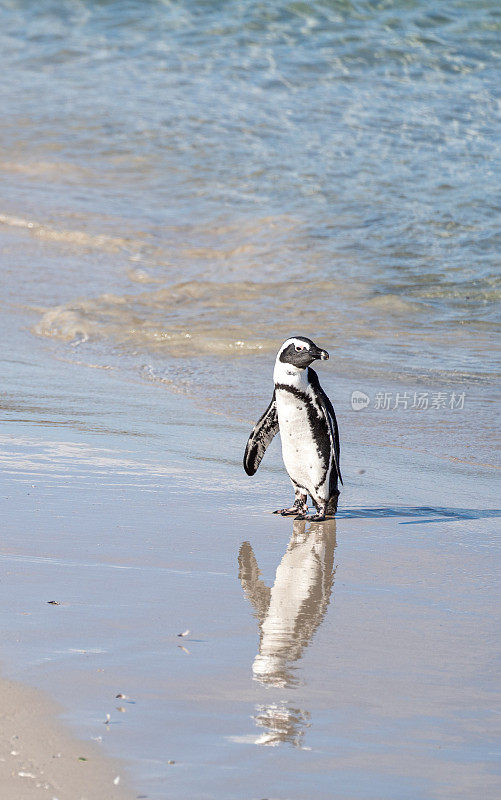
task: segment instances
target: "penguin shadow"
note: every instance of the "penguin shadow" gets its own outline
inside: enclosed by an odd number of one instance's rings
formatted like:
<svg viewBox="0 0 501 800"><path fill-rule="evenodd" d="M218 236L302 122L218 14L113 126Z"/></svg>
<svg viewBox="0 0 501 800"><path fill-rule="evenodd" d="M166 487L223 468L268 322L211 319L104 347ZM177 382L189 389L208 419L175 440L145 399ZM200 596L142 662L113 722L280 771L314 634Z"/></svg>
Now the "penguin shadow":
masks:
<svg viewBox="0 0 501 800"><path fill-rule="evenodd" d="M418 524L449 521L472 520L501 517L501 509L480 509L452 508L433 506L410 507L406 506L382 506L384 507L346 508L338 510L337 515L338 519L362 518L367 519L371 518L408 517L414 518L398 524Z"/></svg>
<svg viewBox="0 0 501 800"><path fill-rule="evenodd" d="M282 688L291 687L298 683L295 667L322 621L330 601L335 576L334 555L336 544L336 523L333 518L320 523L309 523L294 519L292 534L284 554L277 568L274 583L270 588L261 578L259 567L252 547L248 541L241 545L238 557L239 577L244 594L252 605L259 629L259 648L252 665L253 678L264 686ZM254 718L257 726L263 730L256 743L271 745L287 742L300 747L305 730L309 725L309 712L302 709L294 708L284 701L280 701L257 706Z"/></svg>

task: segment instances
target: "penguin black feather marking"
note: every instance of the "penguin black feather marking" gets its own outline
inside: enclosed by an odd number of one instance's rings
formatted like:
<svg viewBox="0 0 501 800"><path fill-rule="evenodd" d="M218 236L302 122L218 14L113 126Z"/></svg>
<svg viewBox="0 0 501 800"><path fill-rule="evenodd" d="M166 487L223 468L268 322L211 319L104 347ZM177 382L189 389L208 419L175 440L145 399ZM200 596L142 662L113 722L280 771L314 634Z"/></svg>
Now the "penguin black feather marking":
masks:
<svg viewBox="0 0 501 800"><path fill-rule="evenodd" d="M320 401L322 404L325 416L329 424L329 433L335 459L336 469L336 473L342 485L344 485L340 469L340 447L338 426L333 406L330 400L322 388L319 381L317 373L310 367L308 373L310 383L314 388Z"/></svg>
<svg viewBox="0 0 501 800"><path fill-rule="evenodd" d="M279 430L281 435L283 460L295 490L295 501L292 507L275 512L283 515L298 514L297 519L324 520L326 514L333 514L337 511L338 480L343 483L340 468L340 454L339 433L335 414L332 404L321 386L317 374L309 365L316 359L328 359L328 353L318 348L312 340L299 336L286 340L278 352L275 364L274 377L275 388L270 404L251 432L244 455L244 468L248 475L254 475L270 442ZM312 498L318 514L307 518L307 495Z"/></svg>

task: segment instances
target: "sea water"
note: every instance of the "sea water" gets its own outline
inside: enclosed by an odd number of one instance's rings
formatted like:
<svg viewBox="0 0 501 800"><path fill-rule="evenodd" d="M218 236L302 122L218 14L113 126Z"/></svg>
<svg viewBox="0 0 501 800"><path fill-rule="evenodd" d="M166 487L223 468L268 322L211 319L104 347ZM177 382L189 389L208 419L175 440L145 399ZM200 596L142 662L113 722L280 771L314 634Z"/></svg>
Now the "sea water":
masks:
<svg viewBox="0 0 501 800"><path fill-rule="evenodd" d="M488 379L496 369L492 338L498 330L499 270L495 247L499 228L498 117L499 5L489 0L478 2L347 2L108 2L8 0L0 11L0 65L3 78L0 173L2 182L1 235L22 244L24 260L5 275L4 298L23 306L36 334L76 345L107 363L180 385L190 378L199 394L212 394L201 362L219 370L218 386L246 367L241 356L273 353L288 334L309 334L332 352L341 373L446 381Z"/></svg>

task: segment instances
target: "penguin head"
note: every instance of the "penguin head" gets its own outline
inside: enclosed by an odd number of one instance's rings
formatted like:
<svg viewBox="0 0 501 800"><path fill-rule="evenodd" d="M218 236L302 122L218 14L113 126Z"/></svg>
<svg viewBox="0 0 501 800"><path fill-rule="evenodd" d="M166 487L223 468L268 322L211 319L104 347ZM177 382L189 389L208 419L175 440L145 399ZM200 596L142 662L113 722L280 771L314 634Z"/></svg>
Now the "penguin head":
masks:
<svg viewBox="0 0 501 800"><path fill-rule="evenodd" d="M277 360L283 363L290 364L299 369L304 369L310 365L316 359L326 360L330 357L327 351L321 349L311 340L305 337L297 336L288 339L284 342L279 351L277 356Z"/></svg>

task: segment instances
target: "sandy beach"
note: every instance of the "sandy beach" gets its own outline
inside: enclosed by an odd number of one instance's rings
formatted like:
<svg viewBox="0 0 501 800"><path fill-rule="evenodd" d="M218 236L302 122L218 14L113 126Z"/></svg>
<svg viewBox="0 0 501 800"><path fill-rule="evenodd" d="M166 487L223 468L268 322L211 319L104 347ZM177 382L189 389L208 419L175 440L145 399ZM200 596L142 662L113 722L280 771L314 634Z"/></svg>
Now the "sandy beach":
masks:
<svg viewBox="0 0 501 800"><path fill-rule="evenodd" d="M113 800L127 800L136 796L124 787L123 764L105 757L94 742L82 742L70 735L56 718L58 709L39 691L2 679L0 685L1 724L0 745L0 792L3 800L37 800L44 797L61 800L90 800L94 798L109 798Z"/></svg>

